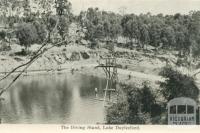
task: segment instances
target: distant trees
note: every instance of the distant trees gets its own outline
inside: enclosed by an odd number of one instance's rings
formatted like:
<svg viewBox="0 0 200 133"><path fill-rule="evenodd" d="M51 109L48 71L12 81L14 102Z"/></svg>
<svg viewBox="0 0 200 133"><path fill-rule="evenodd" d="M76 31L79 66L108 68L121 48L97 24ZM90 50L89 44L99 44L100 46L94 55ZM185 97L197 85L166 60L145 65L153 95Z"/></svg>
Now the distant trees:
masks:
<svg viewBox="0 0 200 133"><path fill-rule="evenodd" d="M4 24L5 22L5 26L6 28L8 24L9 27L12 27L13 24L15 20L14 21L15 17L16 16L13 16L12 12L15 8L16 2L15 0L2 0L0 1L0 5L1 15L2 13L1 19L3 19Z"/></svg>
<svg viewBox="0 0 200 133"><path fill-rule="evenodd" d="M52 6L55 2L55 0L37 0L39 4L38 6L43 10L43 14L51 14L52 12L51 8L52 10Z"/></svg>
<svg viewBox="0 0 200 133"><path fill-rule="evenodd" d="M69 19L68 19L63 16L62 15L59 19L59 22L57 27L59 35L60 35L62 40L63 40L68 36L68 32L70 23Z"/></svg>
<svg viewBox="0 0 200 133"><path fill-rule="evenodd" d="M23 0L23 2L20 1L18 4L15 0L2 0L0 3L0 8L4 10L5 12L5 18L6 22L5 23L9 24L10 28L13 28L14 23L18 23L20 19L21 21L25 23L34 25L34 28L32 28L33 32L35 27L38 32L39 36L40 43L42 41L46 33L47 30L48 32L48 39L50 43L51 37L51 33L54 28L58 31L57 33L59 34L61 39L64 40L65 37L68 36L68 32L69 26L71 23L73 19L73 15L71 9L71 3L67 0L38 0L32 1L40 7L40 10L36 13L32 12L31 9L30 4L30 0ZM11 11L11 7L12 8L14 12L14 9L22 8L23 10L23 16L20 16L20 18L18 18L16 13L16 16L8 15L7 11ZM31 29L26 27L25 25L24 29L22 24L18 30L22 29L24 30ZM57 10L56 11L57 15L53 14L53 8ZM22 34L18 32L18 37L19 37L24 34ZM46 31L42 33L45 29ZM20 42L25 42L21 40Z"/></svg>
<svg viewBox="0 0 200 133"><path fill-rule="evenodd" d="M135 44L140 47L144 49L148 45L165 49L171 49L178 50L181 56L192 55L195 57L199 56L200 44L200 11L192 12L188 15L174 14L176 15L165 15L161 14L155 15L151 15L150 13L137 15L133 14L126 14L122 16L111 12L101 11L97 8L88 8L87 12L81 12L78 18L81 26L87 30L86 35L86 39L92 41L97 40L95 41L102 40L110 40L114 41L118 36L122 36L128 39L131 45Z"/></svg>
<svg viewBox="0 0 200 133"><path fill-rule="evenodd" d="M108 13L104 11L103 10L102 14L103 28L104 36L108 38L106 39L109 40L115 41L120 34L121 34L122 30L120 23L121 21L121 16L112 12Z"/></svg>
<svg viewBox="0 0 200 133"><path fill-rule="evenodd" d="M73 15L71 9L71 3L67 0L59 0L53 1L55 0L38 0L40 7L45 11L42 14L42 20L46 27L46 29L48 32L48 41L51 42L51 35L53 30L56 29L57 29L58 33L63 41L68 35L68 33L69 27L72 21ZM52 11L51 8L56 8L56 15L52 15ZM52 6L52 4L55 4L55 6L53 7Z"/></svg>
<svg viewBox="0 0 200 133"><path fill-rule="evenodd" d="M191 49L189 49L191 53L191 55L192 53L194 57L198 57L200 54L199 52L200 48L200 36L199 38L200 34L200 11L196 12L192 12L190 16L190 19L188 23L188 34L187 34L189 39L187 41L189 45L188 47Z"/></svg>
<svg viewBox="0 0 200 133"><path fill-rule="evenodd" d="M57 15L61 15L59 16L63 15L68 16L72 16L71 8L72 8L71 2L68 1L70 0L57 0L55 1L56 5L56 9Z"/></svg>
<svg viewBox="0 0 200 133"><path fill-rule="evenodd" d="M115 41L115 40L121 33L122 29L120 24L121 20L121 16L117 14L111 12L101 11L100 12L98 8L87 8L89 9L85 12L81 12L78 18L79 18L80 25L87 30L85 38L93 43L98 41L99 40L103 40L108 41L110 40Z"/></svg>
<svg viewBox="0 0 200 133"><path fill-rule="evenodd" d="M175 49L180 51L180 55L187 55L192 54L193 56L197 55L198 57L198 52L194 52L198 50L199 50L199 46L200 22L200 12L191 12L190 15L183 15L179 14L171 15L167 15L165 16L161 14L156 15L146 14L142 14L138 16L137 16L133 14L124 16L121 21L121 25L123 30L123 36L130 38L130 40L135 39L138 43L139 45L141 42L143 49L145 44L148 44L157 47L161 45L163 49L164 48L171 49Z"/></svg>
<svg viewBox="0 0 200 133"><path fill-rule="evenodd" d="M62 40L66 39L64 38L68 36L68 31L70 23L71 24L73 16L71 10L71 6L72 6L70 2L67 0L56 0L56 10L57 14L59 17L59 23L57 27L59 35L61 36Z"/></svg>
<svg viewBox="0 0 200 133"><path fill-rule="evenodd" d="M24 12L23 13L25 14L23 14L25 18L25 22L30 22L32 20L31 17L31 13L30 4L30 0L24 0L23 2L23 6Z"/></svg>
<svg viewBox="0 0 200 133"><path fill-rule="evenodd" d="M82 11L77 18L79 23L85 31L85 38L91 42L92 46L96 46L98 43L98 41L109 41L116 42L119 36L121 36L127 39L127 43L132 44L128 46L130 46L132 49L135 45L143 49L147 48L146 46L150 45L159 48L177 50L179 51L179 55L182 56L192 55L194 57L199 57L200 43L200 11L195 11L191 12L187 15L182 15L178 13L174 15L162 15L164 14L153 15L149 13L137 15L133 14L124 14L124 10L122 15L116 13L105 11L101 11L97 8L88 8L88 11ZM43 12L39 14L37 13L32 13L30 7L30 0L23 0L23 5L18 3L14 0L0 0L0 7L6 22L12 28L15 22L19 22L23 18L25 23L32 23L37 20L38 21L42 21L46 25L46 29L49 33L49 41L50 39L52 30L59 17L59 22L57 25L57 29L61 39L65 39L68 34L69 25L71 24L74 18L71 10L72 6L69 0L35 0ZM24 16L21 18L12 15L12 12L6 13L9 11L13 10L23 8L24 10ZM55 8L58 17L52 16L52 9Z"/></svg>
<svg viewBox="0 0 200 133"><path fill-rule="evenodd" d="M58 33L63 41L68 34L68 32L69 26L72 21L71 4L68 0L56 0L56 4L54 0L37 0L38 3L41 8L44 12L40 14L35 14L31 12L30 7L30 1L28 0L24 0L23 9L24 7L24 23L19 26L18 26L16 34L20 42L20 45L26 46L26 50L31 44L36 43L42 43L47 36L49 42L51 42L51 36L53 29L57 29ZM57 14L58 15L52 15L52 8L56 8ZM56 7L52 7L52 4L55 4L55 6ZM41 16L42 18L38 17Z"/></svg>
<svg viewBox="0 0 200 133"><path fill-rule="evenodd" d="M49 14L44 14L43 17L43 21L46 25L46 29L48 32L48 42L51 42L51 35L56 25L58 20L56 19L59 19L55 16L53 16L48 13Z"/></svg>
<svg viewBox="0 0 200 133"><path fill-rule="evenodd" d="M175 42L176 44L176 37L175 39L176 35L175 37L175 31L172 26L167 26L163 28L162 31L161 37L161 41L163 44L164 49L165 48L169 47L171 50L171 48L176 46Z"/></svg>
<svg viewBox="0 0 200 133"><path fill-rule="evenodd" d="M133 43L133 39L139 44L140 33L137 19L137 16L133 14L129 15L125 15L122 19L121 22L122 30L123 28L123 33L122 35L127 38L131 41L131 46Z"/></svg>
<svg viewBox="0 0 200 133"><path fill-rule="evenodd" d="M148 28L148 25L144 24L142 26L141 24L140 32L141 34L139 39L142 45L143 50L147 44L148 45L150 41L150 36Z"/></svg>
<svg viewBox="0 0 200 133"><path fill-rule="evenodd" d="M82 22L81 26L82 24L87 30L86 35L86 39L90 40L91 42L95 42L96 39L100 39L104 38L103 30L104 30L103 24L101 20L101 13L98 8L92 9L94 8L88 8L87 13L86 11L85 16L80 16L85 18L81 18Z"/></svg>

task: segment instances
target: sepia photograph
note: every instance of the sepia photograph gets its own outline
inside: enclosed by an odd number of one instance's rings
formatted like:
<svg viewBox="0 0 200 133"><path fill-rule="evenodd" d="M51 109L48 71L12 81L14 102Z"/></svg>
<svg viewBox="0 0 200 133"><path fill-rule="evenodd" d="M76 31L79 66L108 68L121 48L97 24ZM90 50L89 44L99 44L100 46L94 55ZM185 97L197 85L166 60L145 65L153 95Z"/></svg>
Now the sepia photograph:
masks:
<svg viewBox="0 0 200 133"><path fill-rule="evenodd" d="M200 0L0 0L0 126L6 124L63 124L62 129L68 128L67 125L71 125L71 129L82 128L78 125L152 125L196 125L200 125L200 10ZM87 126L87 128L91 128L100 129L101 127ZM135 129L138 127L125 127L128 129ZM112 127L102 127L104 129L111 129ZM116 126L120 130L124 127Z"/></svg>

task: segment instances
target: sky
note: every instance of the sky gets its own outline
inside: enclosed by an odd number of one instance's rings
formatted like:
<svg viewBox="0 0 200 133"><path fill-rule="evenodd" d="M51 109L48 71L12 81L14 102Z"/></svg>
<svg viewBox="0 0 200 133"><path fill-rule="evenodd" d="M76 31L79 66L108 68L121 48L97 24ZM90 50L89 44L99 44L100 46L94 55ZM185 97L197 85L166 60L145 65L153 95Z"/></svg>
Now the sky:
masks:
<svg viewBox="0 0 200 133"><path fill-rule="evenodd" d="M119 14L120 8L122 12L124 8L125 13L132 13L137 14L150 12L153 14L157 14L161 13L166 14L174 14L176 13L187 14L192 10L200 10L200 0L69 0L72 4L73 11L75 14L79 14L81 10L85 10L90 7L97 7L101 10L103 10L117 12L118 12Z"/></svg>

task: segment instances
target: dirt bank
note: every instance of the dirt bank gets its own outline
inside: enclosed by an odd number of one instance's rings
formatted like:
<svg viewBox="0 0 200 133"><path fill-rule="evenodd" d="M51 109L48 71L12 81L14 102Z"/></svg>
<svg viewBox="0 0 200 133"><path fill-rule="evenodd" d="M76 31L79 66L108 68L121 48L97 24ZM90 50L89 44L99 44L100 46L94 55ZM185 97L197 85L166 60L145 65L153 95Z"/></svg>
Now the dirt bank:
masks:
<svg viewBox="0 0 200 133"><path fill-rule="evenodd" d="M102 77L105 77L104 71L100 68L95 68L98 64L99 57L102 57L108 54L107 50L103 48L99 49L90 49L83 46L71 45L63 46L54 48L50 50L43 55L28 68L27 71L30 74L37 73L49 73L58 71L59 72L76 72L84 74ZM166 63L166 59L162 59L158 56L159 57L152 57L148 54L143 54L140 52L133 50L128 50L120 48L115 48L116 52L117 63L119 67L118 70L118 74L119 82L128 84L132 84L141 85L143 81L148 81L157 87L157 81L163 81L162 77L157 75L160 70ZM17 56L12 53L17 52L15 47L15 52L13 49L12 51L0 56L0 63L1 67L0 70L1 76L3 76L14 68L30 60L31 56ZM34 52L39 48L39 45L34 45L29 49Z"/></svg>

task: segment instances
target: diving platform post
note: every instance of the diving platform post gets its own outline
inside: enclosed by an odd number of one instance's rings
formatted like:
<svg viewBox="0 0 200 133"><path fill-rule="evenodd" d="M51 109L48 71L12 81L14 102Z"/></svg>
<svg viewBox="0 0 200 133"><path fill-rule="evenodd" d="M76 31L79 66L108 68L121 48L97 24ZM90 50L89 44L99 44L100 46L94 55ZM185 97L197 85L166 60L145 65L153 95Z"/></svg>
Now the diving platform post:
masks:
<svg viewBox="0 0 200 133"><path fill-rule="evenodd" d="M100 58L102 59L99 62L99 66L97 66L103 68L104 71L106 75L106 88L104 90L104 106L108 95L108 99L109 101L111 100L111 96L112 92L116 92L116 84L118 79L117 76L117 69L116 58L112 57L108 57L104 58Z"/></svg>

